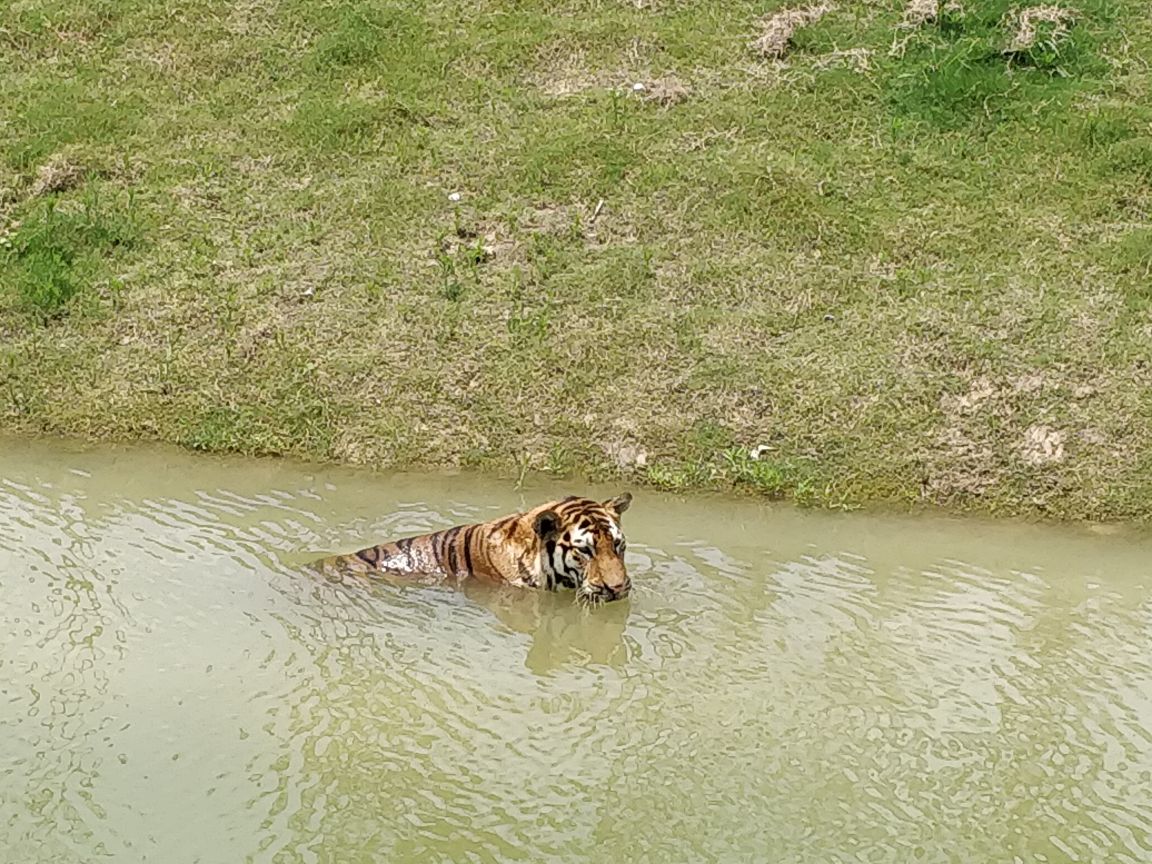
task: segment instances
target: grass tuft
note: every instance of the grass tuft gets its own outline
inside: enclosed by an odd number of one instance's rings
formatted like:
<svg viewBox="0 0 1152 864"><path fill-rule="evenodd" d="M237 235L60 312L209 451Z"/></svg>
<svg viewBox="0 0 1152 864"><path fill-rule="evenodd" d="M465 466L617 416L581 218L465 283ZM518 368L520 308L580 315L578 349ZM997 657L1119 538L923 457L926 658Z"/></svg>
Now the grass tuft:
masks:
<svg viewBox="0 0 1152 864"><path fill-rule="evenodd" d="M130 204L122 210L104 203L96 190L90 190L78 201L59 202L51 200L33 210L0 240L4 250L0 262L0 268L10 301L20 310L45 323L63 317L83 293L90 290L97 279L106 274L101 260L133 245L139 235Z"/></svg>
<svg viewBox="0 0 1152 864"><path fill-rule="evenodd" d="M1129 287L1130 294L1136 294L1146 301L1152 292L1152 228L1138 228L1125 235L1117 245L1115 260L1118 269L1135 280Z"/></svg>

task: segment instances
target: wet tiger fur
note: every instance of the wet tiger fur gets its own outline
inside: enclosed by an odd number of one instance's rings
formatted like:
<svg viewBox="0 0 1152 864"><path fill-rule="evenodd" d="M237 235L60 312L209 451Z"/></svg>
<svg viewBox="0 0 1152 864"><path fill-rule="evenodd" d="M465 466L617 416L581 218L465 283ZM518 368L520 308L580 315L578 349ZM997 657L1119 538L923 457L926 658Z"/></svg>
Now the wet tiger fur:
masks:
<svg viewBox="0 0 1152 864"><path fill-rule="evenodd" d="M321 570L334 578L346 573L389 576L420 582L462 582L468 579L549 590L574 589L580 601L592 604L618 599L629 594L631 583L624 564L625 539L620 527L620 516L629 506L633 497L628 492L604 502L574 496L546 503L526 512L483 523L457 527L374 546L318 561Z"/></svg>

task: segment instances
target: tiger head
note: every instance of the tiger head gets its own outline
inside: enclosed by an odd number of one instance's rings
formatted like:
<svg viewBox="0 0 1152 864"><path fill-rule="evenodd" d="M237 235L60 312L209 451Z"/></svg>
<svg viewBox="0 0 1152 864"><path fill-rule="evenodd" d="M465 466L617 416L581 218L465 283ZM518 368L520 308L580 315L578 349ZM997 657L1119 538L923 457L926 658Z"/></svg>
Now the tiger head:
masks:
<svg viewBox="0 0 1152 864"><path fill-rule="evenodd" d="M585 498L571 497L546 505L535 514L534 529L539 541L541 570L546 589L553 590L563 587L574 589L581 603L595 604L622 598L630 592L631 584L624 564L625 539L620 527L620 516L629 507L632 497L628 492L607 501L600 502Z"/></svg>

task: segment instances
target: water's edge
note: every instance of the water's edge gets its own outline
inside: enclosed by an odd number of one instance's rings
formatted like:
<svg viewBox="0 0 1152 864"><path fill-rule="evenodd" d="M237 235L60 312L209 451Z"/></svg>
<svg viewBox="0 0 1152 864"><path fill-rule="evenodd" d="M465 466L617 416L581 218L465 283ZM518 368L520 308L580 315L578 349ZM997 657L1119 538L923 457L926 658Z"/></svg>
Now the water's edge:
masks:
<svg viewBox="0 0 1152 864"><path fill-rule="evenodd" d="M82 454L105 450L179 453L203 459L262 463L274 462L318 473L344 471L385 480L396 477L465 478L465 482L521 489L585 489L603 491L626 489L678 501L736 501L773 510L784 508L841 517L870 517L884 519L908 519L944 522L960 521L972 525L1044 526L1096 535L1152 538L1152 516L1123 519L1105 519L1055 514L1051 508L1030 506L1010 510L973 500L946 505L924 501L891 500L881 497L846 505L820 500L810 504L765 494L753 486L721 483L703 483L668 489L634 472L622 472L618 477L575 473L558 474L537 470L523 470L511 463L482 468L416 464L402 468L375 466L289 453L248 453L226 450L205 450L145 437L123 438L89 437L81 435L46 435L0 430L0 453L7 445L44 446Z"/></svg>

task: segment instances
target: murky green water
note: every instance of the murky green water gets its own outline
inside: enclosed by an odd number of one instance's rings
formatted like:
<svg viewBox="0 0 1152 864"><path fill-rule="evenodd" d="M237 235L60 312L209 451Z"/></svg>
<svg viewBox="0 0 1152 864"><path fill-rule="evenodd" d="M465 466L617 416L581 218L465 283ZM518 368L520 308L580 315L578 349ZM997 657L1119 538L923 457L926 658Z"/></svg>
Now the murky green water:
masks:
<svg viewBox="0 0 1152 864"><path fill-rule="evenodd" d="M511 487L462 477L396 477L159 451L0 441L0 859L7 861L301 862L416 861L1148 862L1152 851L1152 542L1067 529L811 514L727 500L681 500L641 491L626 518L635 596L590 615L553 596L383 588L370 592L317 584L292 568L316 553L504 513L570 489Z"/></svg>

